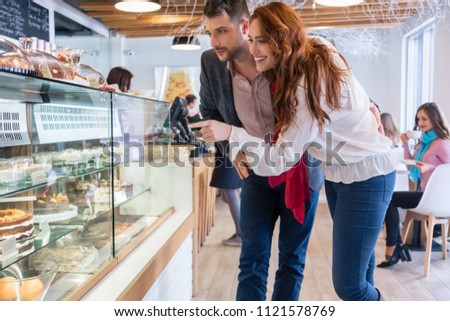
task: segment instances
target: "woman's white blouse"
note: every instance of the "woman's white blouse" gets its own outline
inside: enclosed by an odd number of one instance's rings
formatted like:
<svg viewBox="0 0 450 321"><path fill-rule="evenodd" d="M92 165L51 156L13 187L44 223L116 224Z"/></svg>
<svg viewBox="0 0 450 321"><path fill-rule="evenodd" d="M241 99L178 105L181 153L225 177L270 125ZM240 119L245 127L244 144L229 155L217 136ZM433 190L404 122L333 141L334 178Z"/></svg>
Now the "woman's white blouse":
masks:
<svg viewBox="0 0 450 321"><path fill-rule="evenodd" d="M397 160L391 148L392 142L387 137L378 133L376 121L369 109L370 100L358 80L351 75L347 79L346 86L342 89L341 98L341 109L331 110L322 95L321 103L322 109L330 116L330 121L325 123L320 133L317 120L313 118L308 109L305 98L305 90L302 83L298 86L297 95L298 105L294 120L288 129L280 135L275 144L267 144L261 139L251 136L242 128L233 126L229 140L231 144L230 157L234 160L238 151L243 150L247 157L249 164L257 175L264 176L278 175L295 165L305 150L322 162L321 166L327 180L335 182L350 183L365 180L376 176L388 174L396 169ZM341 60L336 53L334 58L342 64Z"/></svg>

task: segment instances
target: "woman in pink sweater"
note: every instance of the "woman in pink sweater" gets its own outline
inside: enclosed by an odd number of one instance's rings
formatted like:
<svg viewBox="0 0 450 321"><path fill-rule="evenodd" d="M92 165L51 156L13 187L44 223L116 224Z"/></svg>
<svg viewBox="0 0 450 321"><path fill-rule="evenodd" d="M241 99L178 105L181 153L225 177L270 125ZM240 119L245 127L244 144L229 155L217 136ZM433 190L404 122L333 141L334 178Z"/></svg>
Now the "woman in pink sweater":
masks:
<svg viewBox="0 0 450 321"><path fill-rule="evenodd" d="M415 191L394 192L385 217L386 231L386 248L385 255L386 259L376 266L383 268L391 266L395 264L400 260L405 261L410 261L411 257L408 249L401 238L400 232L398 207L405 208L415 208L418 204L422 196L431 175L435 168L441 164L450 163L450 133L444 116L436 103L431 102L421 105L418 109L416 115L416 123L420 128L422 132L422 138L416 146L413 155L410 153L407 142L408 138L404 132L401 137L404 148L404 159L413 159L416 161L415 165L407 167L410 169L410 180L414 182L419 188Z"/></svg>

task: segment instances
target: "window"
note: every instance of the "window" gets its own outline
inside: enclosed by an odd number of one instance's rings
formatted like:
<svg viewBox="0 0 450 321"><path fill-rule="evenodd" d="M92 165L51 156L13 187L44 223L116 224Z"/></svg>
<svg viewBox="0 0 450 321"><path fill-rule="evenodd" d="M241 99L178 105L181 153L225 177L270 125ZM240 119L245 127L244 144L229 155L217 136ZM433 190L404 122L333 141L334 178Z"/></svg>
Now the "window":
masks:
<svg viewBox="0 0 450 321"><path fill-rule="evenodd" d="M434 55L435 18L429 20L403 37L402 97L401 129L404 130L411 129L414 125L415 114L417 109L422 103L433 100L433 77Z"/></svg>

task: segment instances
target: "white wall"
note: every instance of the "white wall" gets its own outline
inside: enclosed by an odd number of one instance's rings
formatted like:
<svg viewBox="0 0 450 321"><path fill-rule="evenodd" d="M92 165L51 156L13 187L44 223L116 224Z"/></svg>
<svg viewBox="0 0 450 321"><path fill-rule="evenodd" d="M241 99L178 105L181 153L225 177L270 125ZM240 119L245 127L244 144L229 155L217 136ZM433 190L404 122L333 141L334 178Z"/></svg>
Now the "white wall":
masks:
<svg viewBox="0 0 450 321"><path fill-rule="evenodd" d="M450 17L445 21L438 22L436 30L435 49L434 87L434 101L438 103L444 111L447 118L450 122L450 26Z"/></svg>
<svg viewBox="0 0 450 321"><path fill-rule="evenodd" d="M401 59L401 33L398 27L390 30L384 30L380 33L380 37L383 37L383 48L380 49L383 53L378 56L364 55L345 54L345 48L340 48L346 44L341 45L337 44L337 48L343 53L349 64L354 74L363 86L368 94L378 105L382 112L390 112L396 119L400 120L400 95L401 65L399 62Z"/></svg>

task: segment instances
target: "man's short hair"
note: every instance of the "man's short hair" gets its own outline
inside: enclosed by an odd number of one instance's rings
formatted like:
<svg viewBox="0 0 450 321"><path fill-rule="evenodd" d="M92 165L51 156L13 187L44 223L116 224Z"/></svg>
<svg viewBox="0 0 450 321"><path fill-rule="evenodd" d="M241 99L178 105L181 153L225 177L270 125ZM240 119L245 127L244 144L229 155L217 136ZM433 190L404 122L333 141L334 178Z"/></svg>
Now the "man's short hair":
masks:
<svg viewBox="0 0 450 321"><path fill-rule="evenodd" d="M243 17L249 19L250 15L246 0L208 0L204 8L204 14L207 18L211 18L219 16L226 12L232 21L240 23Z"/></svg>

